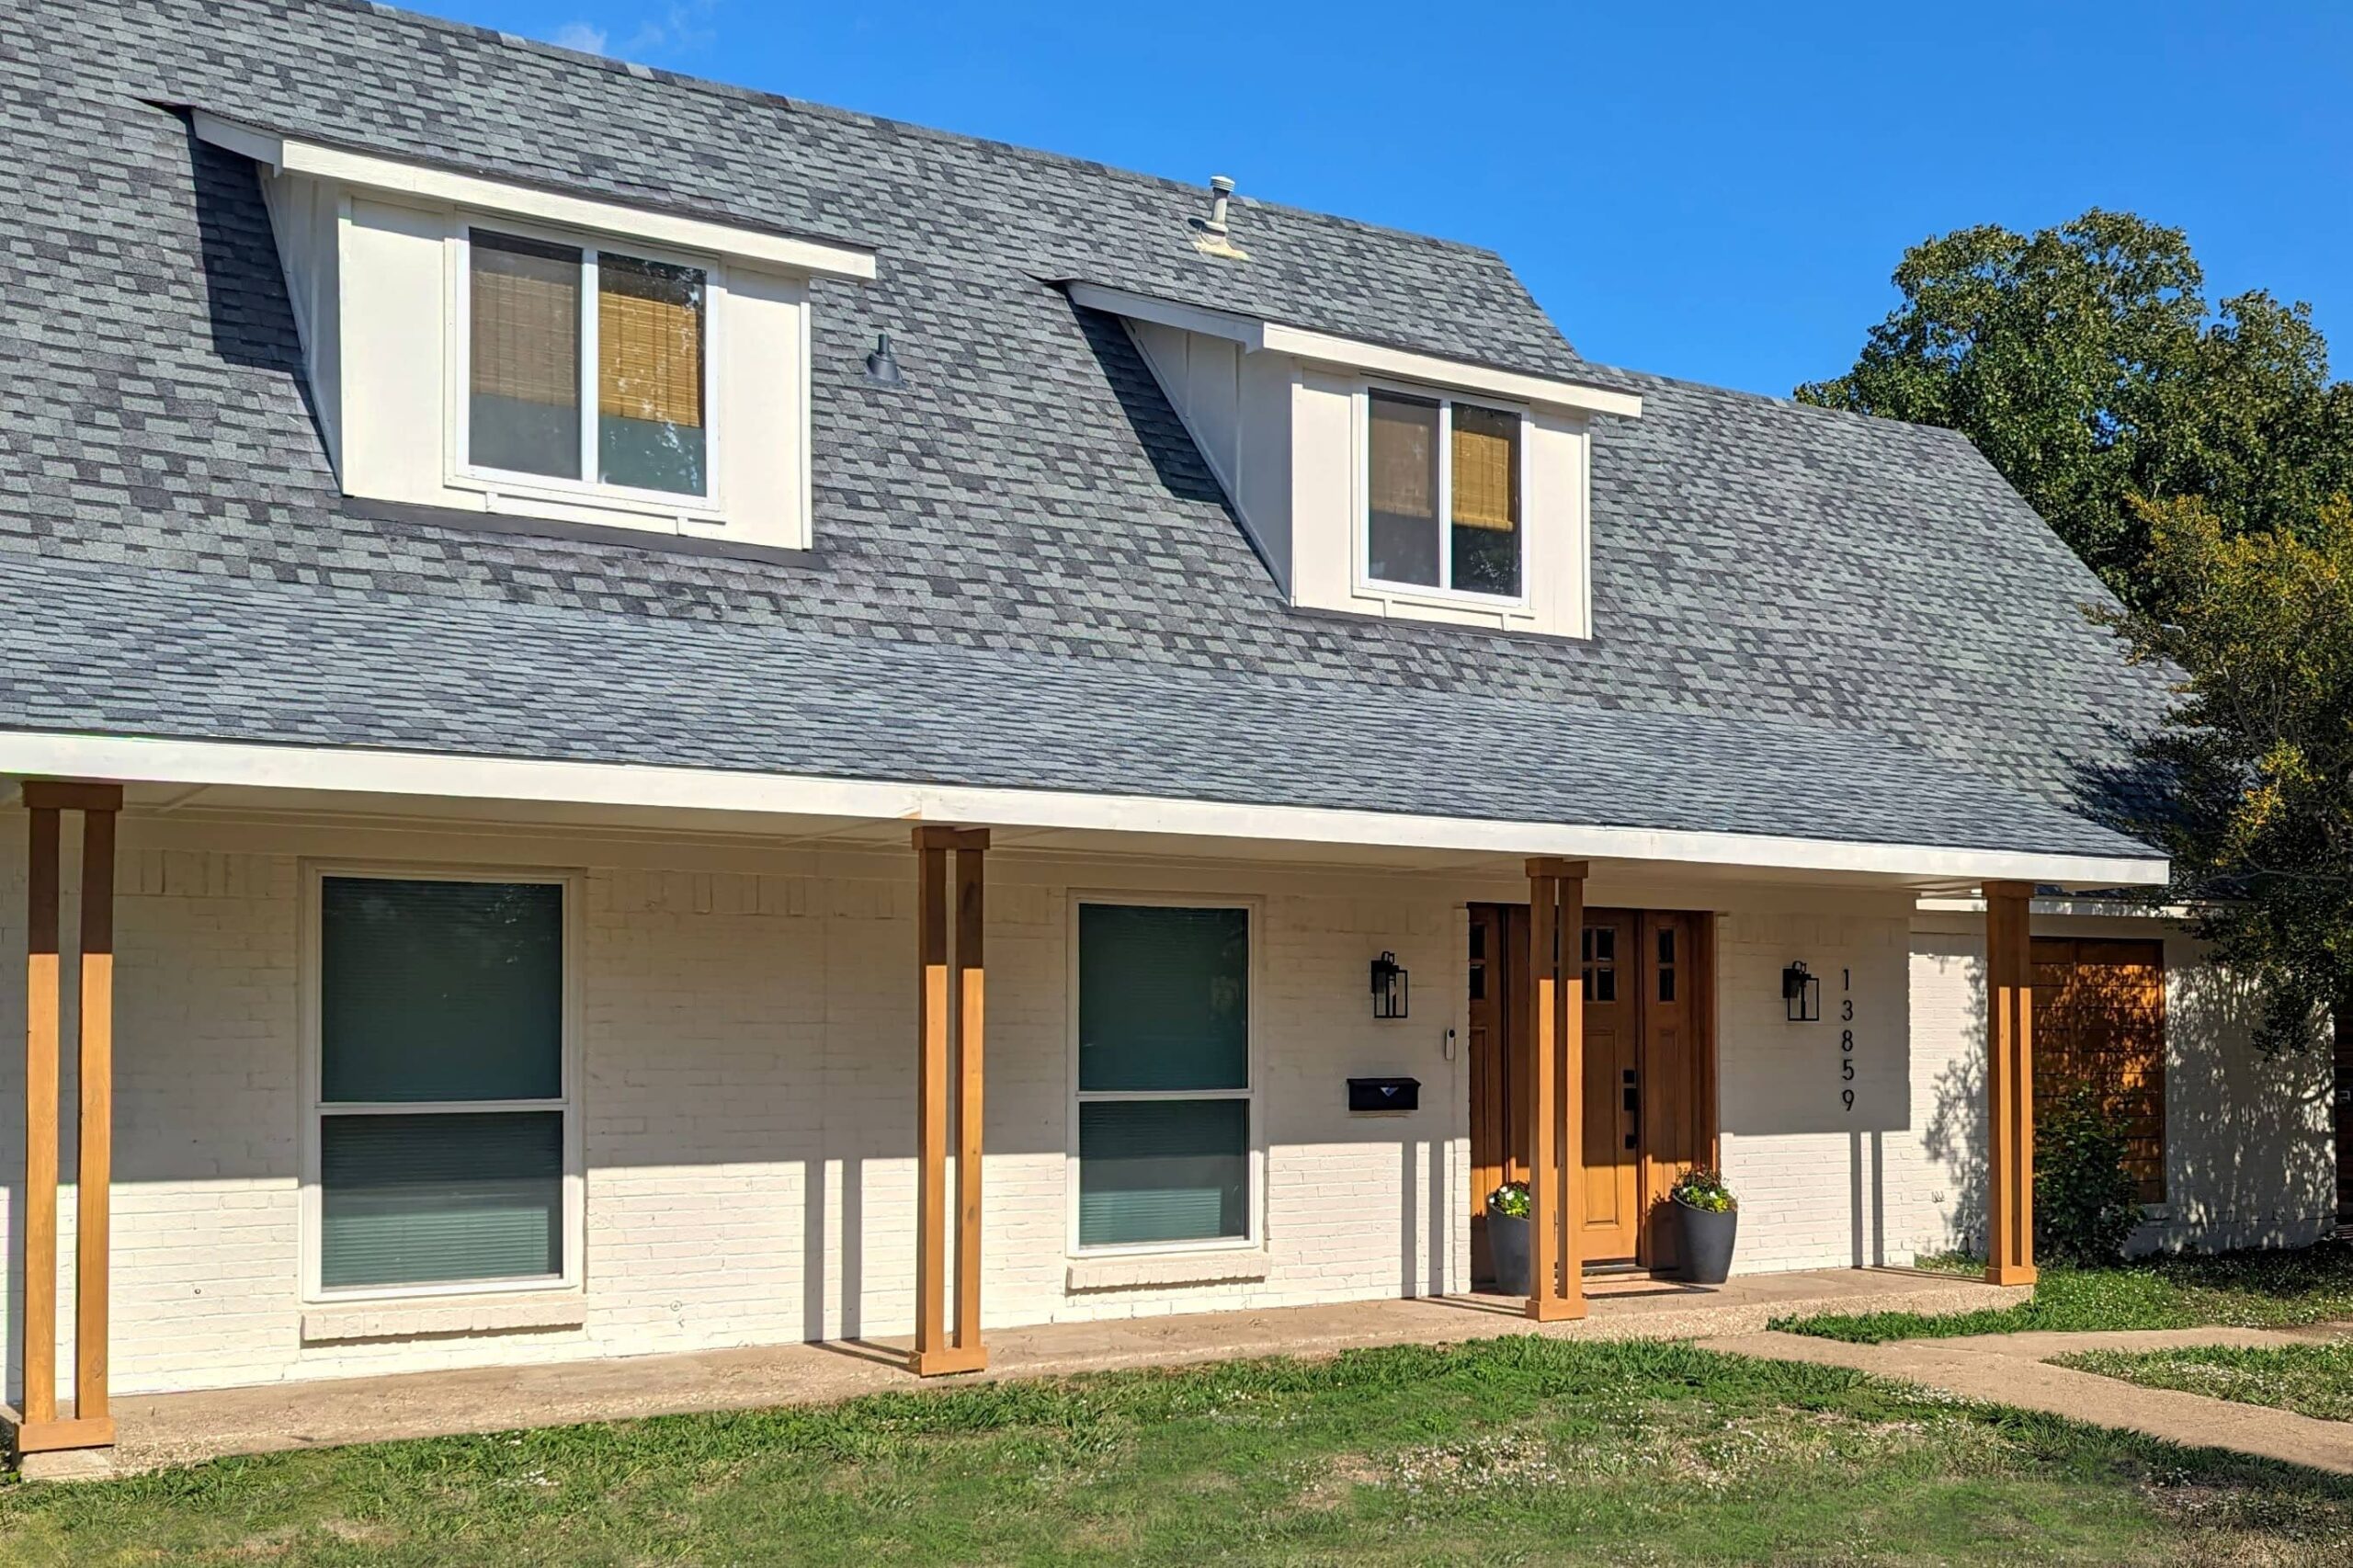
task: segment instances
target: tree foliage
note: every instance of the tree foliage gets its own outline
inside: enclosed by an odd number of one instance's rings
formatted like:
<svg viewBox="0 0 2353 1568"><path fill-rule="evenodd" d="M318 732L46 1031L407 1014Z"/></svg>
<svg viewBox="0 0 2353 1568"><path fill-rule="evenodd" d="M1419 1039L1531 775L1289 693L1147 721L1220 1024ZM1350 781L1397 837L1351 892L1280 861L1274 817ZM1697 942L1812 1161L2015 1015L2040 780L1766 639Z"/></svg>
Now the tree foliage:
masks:
<svg viewBox="0 0 2353 1568"><path fill-rule="evenodd" d="M2130 607L2150 608L2149 581L2140 569L2149 540L2135 498L2201 498L2227 531L2294 527L2353 482L2353 388L2328 383L2326 347L2303 303L2283 304L2260 290L2229 298L2210 312L2200 271L2182 231L2095 209L2070 222L2025 236L1988 224L1934 237L1908 250L1893 276L1904 302L1874 329L1848 374L1796 389L1800 401L1960 429Z"/></svg>
<svg viewBox="0 0 2353 1568"><path fill-rule="evenodd" d="M2317 507L2300 529L2235 533L2207 500L2186 497L2136 507L2150 542L2146 566L2153 600L2167 607L2111 617L2139 661L2163 661L2184 672L2174 710L2142 752L2172 785L2169 812L2143 828L2168 845L2182 892L2204 903L2201 923L2220 957L2261 983L2267 1006L2260 1037L2271 1048L2313 1045L2320 1020L2334 1009L2339 1029L2353 1028L2353 504L2341 494Z"/></svg>

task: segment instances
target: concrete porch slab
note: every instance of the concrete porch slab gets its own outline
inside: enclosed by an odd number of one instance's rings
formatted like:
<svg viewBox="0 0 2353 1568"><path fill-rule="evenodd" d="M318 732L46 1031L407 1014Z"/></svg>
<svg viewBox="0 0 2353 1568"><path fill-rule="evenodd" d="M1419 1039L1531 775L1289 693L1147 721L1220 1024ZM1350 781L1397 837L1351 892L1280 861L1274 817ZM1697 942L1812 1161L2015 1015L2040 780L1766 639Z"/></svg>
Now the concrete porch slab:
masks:
<svg viewBox="0 0 2353 1568"><path fill-rule="evenodd" d="M1471 1295L1009 1328L987 1334L988 1371L925 1384L904 1369L904 1341L823 1343L273 1384L206 1392L116 1398L118 1474L239 1454L687 1413L835 1401L886 1390L1289 1354L1313 1358L1377 1345L1445 1343L1524 1332L1559 1338L1682 1338L1756 1333L1778 1316L1822 1312L1959 1312L2016 1304L2032 1292L1904 1269L1844 1269L1740 1277L1717 1288L1639 1277L1589 1280L1589 1314L1581 1321L1538 1325L1524 1317L1518 1299Z"/></svg>

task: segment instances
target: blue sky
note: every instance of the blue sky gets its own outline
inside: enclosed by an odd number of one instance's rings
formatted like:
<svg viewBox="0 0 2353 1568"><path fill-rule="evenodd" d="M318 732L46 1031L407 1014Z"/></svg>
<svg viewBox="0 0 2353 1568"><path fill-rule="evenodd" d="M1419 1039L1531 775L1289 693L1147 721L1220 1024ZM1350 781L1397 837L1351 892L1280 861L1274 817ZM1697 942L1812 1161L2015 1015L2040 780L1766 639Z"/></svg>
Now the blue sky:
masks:
<svg viewBox="0 0 2353 1568"><path fill-rule="evenodd" d="M1848 367L1867 328L1895 302L1887 277L1904 246L1930 233L1981 222L2035 228L2102 204L2186 228L2207 273L2210 298L2256 287L2311 302L2346 375L2353 358L2353 4L1838 6L1339 4L864 5L858 0L408 0L463 19L789 95L1192 180L1229 172L1245 193L1485 244L1503 253L1584 354L1600 359L1774 394Z"/></svg>

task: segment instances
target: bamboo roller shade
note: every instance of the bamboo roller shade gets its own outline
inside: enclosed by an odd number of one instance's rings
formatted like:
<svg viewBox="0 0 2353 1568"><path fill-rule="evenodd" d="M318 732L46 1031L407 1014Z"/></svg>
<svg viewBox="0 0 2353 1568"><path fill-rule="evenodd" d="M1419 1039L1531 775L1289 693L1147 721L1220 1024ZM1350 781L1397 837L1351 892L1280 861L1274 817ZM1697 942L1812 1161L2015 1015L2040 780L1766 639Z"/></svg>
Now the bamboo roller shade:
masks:
<svg viewBox="0 0 2353 1568"><path fill-rule="evenodd" d="M547 405L570 406L578 403L579 266L576 252L568 260L537 252L511 251L477 238L474 248L471 327L471 381L473 392Z"/></svg>
<svg viewBox="0 0 2353 1568"><path fill-rule="evenodd" d="M1516 527L1517 415L1459 404L1454 408L1451 437L1452 520L1457 526L1508 532ZM1371 401L1371 505L1376 513L1406 517L1436 517L1434 451L1438 417L1436 406L1376 395Z"/></svg>
<svg viewBox="0 0 2353 1568"><path fill-rule="evenodd" d="M599 414L699 428L704 422L699 275L682 269L609 257L601 259L598 309Z"/></svg>
<svg viewBox="0 0 2353 1568"><path fill-rule="evenodd" d="M1376 395L1370 400L1371 508L1378 513L1404 517L1435 517L1435 440L1438 411L1434 405Z"/></svg>
<svg viewBox="0 0 2353 1568"><path fill-rule="evenodd" d="M1453 411L1452 449L1452 519L1455 526L1509 532L1516 525L1516 415L1458 404Z"/></svg>

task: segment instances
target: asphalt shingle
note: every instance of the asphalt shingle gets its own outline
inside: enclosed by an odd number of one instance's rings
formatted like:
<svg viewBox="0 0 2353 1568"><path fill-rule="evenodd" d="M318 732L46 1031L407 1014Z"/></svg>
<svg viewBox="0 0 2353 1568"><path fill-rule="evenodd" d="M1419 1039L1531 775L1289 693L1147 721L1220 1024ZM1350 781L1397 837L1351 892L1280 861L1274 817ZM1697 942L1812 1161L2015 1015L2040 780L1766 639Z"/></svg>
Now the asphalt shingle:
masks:
<svg viewBox="0 0 2353 1568"><path fill-rule="evenodd" d="M1233 218L1248 263L1210 262L1190 243L1200 188L654 73L362 5L32 0L0 12L0 725L644 760L1574 821L2098 852L2120 842L2084 820L2165 692L2082 616L2098 585L1962 438L1583 362L1492 253L1245 199ZM303 397L297 336L254 172L156 104L189 104L392 153L874 246L877 281L814 290L816 551L803 562L751 562L489 529L460 517L394 513L341 498ZM1283 603L1125 333L1040 280L1067 275L1495 364L1638 391L1644 416L1600 425L1593 461L1594 638L1576 642L1300 612ZM879 390L858 374L875 330L895 338L907 383Z"/></svg>

